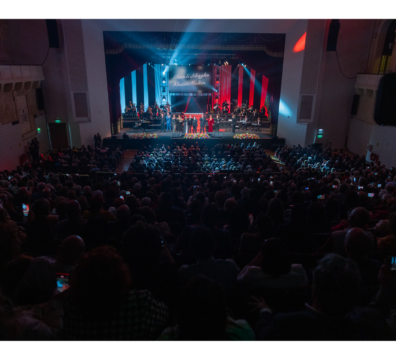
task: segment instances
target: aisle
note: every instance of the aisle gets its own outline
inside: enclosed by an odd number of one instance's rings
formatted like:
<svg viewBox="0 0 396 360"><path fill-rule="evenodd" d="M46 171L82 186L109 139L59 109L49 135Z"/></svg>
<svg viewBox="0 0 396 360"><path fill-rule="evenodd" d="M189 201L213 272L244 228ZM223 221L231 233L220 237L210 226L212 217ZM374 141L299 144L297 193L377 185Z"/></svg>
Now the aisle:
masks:
<svg viewBox="0 0 396 360"><path fill-rule="evenodd" d="M117 174L118 173L122 173L124 171L128 171L130 165L134 157L137 152L137 150L127 150L125 151L124 152L124 157L116 169Z"/></svg>

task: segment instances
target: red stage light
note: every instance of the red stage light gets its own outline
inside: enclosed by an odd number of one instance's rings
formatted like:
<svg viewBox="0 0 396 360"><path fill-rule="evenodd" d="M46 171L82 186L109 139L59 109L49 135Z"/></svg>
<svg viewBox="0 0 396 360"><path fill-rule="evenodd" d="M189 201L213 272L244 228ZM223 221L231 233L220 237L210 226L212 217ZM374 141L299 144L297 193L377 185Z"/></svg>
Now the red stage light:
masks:
<svg viewBox="0 0 396 360"><path fill-rule="evenodd" d="M293 52L299 52L304 50L305 49L306 37L306 31L299 40L298 40L293 49Z"/></svg>

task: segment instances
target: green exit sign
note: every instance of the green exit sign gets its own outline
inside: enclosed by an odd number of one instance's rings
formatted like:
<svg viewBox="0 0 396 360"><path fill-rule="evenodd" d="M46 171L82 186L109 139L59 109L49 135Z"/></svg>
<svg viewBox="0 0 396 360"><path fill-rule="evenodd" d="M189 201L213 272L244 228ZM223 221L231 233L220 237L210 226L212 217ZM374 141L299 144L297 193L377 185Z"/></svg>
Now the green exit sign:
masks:
<svg viewBox="0 0 396 360"><path fill-rule="evenodd" d="M55 123L61 123L61 120L57 119L56 121L55 119Z"/></svg>
<svg viewBox="0 0 396 360"><path fill-rule="evenodd" d="M324 136L322 135L317 135L317 138L322 138Z"/></svg>

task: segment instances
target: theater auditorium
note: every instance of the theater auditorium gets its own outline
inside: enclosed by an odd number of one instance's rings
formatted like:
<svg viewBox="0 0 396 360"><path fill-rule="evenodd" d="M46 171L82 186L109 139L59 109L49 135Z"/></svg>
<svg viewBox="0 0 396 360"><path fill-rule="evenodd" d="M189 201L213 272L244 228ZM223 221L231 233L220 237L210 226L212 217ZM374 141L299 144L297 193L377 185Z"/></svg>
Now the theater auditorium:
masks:
<svg viewBox="0 0 396 360"><path fill-rule="evenodd" d="M153 341L392 340L396 338L396 61L395 46L396 20L372 19L219 19L215 20L161 19L0 19L0 340L149 340Z"/></svg>

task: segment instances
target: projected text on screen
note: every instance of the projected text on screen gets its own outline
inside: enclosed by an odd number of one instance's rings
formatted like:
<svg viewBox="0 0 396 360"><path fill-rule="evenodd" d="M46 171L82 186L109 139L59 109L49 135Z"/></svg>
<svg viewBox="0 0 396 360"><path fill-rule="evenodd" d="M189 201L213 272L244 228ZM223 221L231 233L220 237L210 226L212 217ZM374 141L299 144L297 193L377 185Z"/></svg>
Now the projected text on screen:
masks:
<svg viewBox="0 0 396 360"><path fill-rule="evenodd" d="M179 93L186 92L190 93L195 92L204 92L202 93L212 92L212 70L210 66L169 66L169 93Z"/></svg>

